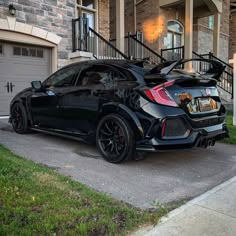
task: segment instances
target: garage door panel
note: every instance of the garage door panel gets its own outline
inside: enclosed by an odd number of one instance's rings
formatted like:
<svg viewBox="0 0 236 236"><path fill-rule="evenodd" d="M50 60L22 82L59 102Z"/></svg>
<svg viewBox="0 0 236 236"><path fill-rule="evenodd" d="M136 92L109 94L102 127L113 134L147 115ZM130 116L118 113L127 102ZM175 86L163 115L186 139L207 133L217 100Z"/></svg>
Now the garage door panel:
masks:
<svg viewBox="0 0 236 236"><path fill-rule="evenodd" d="M10 102L15 95L22 90L31 86L31 81L38 80L42 81L46 79L50 74L51 49L45 48L40 48L36 46L28 45L30 46L17 44L3 43L0 42L4 49L4 54L0 54L0 115L7 115L9 112L9 106ZM22 55L14 55L14 47L22 48L35 49L39 48L41 52L41 56L43 51L43 57L24 56ZM8 92L6 87L7 83L12 84L12 92L11 90Z"/></svg>
<svg viewBox="0 0 236 236"><path fill-rule="evenodd" d="M14 81L12 82L14 93L16 94L22 91L23 89L31 87L31 83L30 82L20 81Z"/></svg>
<svg viewBox="0 0 236 236"><path fill-rule="evenodd" d="M7 88L7 81L2 81L4 82L0 82L0 94L3 95L3 94L6 95L8 93Z"/></svg>
<svg viewBox="0 0 236 236"><path fill-rule="evenodd" d="M11 101L11 97L6 97L2 98L1 96L0 100L1 98L0 103L0 114L1 116L5 116L9 115L9 105Z"/></svg>
<svg viewBox="0 0 236 236"><path fill-rule="evenodd" d="M5 82L0 82L0 115L8 115L9 111L9 105L12 98L12 95L8 92L7 85L7 81L3 81Z"/></svg>

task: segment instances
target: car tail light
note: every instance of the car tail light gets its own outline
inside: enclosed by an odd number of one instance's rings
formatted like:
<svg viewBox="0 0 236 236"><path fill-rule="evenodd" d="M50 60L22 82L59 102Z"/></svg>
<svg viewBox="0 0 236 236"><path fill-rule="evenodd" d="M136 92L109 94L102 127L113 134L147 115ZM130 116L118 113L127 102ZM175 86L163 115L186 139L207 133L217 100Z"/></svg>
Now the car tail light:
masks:
<svg viewBox="0 0 236 236"><path fill-rule="evenodd" d="M171 106L176 107L178 106L174 100L165 88L170 86L174 84L174 81L170 81L160 85L159 85L155 87L148 90L145 90L145 94L153 101L154 101L159 104Z"/></svg>

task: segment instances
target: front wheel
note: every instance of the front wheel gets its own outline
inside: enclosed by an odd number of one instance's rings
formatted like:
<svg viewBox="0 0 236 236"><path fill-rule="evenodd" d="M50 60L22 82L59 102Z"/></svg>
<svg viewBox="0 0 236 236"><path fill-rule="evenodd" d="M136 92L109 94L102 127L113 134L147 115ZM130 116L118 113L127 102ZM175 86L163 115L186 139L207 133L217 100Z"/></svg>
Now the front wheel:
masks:
<svg viewBox="0 0 236 236"><path fill-rule="evenodd" d="M122 161L126 159L132 159L135 152L135 143L134 134L128 122L121 116L117 114L110 114L101 119L97 127L96 142L98 148L101 153L106 161L113 163L117 163Z"/></svg>
<svg viewBox="0 0 236 236"><path fill-rule="evenodd" d="M21 103L17 103L15 104L14 104L11 110L12 127L16 133L23 134L28 133L29 129L28 128L28 121L26 111L24 107Z"/></svg>

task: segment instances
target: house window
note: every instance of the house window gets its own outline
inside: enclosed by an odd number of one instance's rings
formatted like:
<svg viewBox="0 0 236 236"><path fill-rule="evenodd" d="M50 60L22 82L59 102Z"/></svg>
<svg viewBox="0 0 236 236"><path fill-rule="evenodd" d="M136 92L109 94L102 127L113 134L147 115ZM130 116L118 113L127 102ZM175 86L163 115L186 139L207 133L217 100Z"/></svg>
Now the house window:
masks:
<svg viewBox="0 0 236 236"><path fill-rule="evenodd" d="M214 26L214 16L212 15L208 17L208 27L213 30Z"/></svg>
<svg viewBox="0 0 236 236"><path fill-rule="evenodd" d="M0 45L0 54L3 54L3 45Z"/></svg>
<svg viewBox="0 0 236 236"><path fill-rule="evenodd" d="M168 26L167 43L167 48L171 48L180 47L183 45L183 37L184 29L182 25L178 22L178 21L172 20L168 22Z"/></svg>
<svg viewBox="0 0 236 236"><path fill-rule="evenodd" d="M81 16L85 17L83 18L88 18L88 23L90 28L95 29L96 15L96 1L94 0L77 0L77 10L79 18Z"/></svg>

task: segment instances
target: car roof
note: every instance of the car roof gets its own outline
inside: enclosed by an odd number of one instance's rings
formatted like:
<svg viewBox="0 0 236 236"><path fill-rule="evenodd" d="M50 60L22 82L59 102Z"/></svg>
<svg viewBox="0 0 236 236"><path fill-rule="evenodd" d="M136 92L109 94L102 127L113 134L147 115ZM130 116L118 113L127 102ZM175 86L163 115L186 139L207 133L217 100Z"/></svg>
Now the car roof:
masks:
<svg viewBox="0 0 236 236"><path fill-rule="evenodd" d="M133 61L127 60L111 59L103 60L97 59L99 60L90 60L84 61L73 63L64 67L64 68L74 66L83 64L92 65L101 65L101 64L113 66L118 67L120 67L124 69L131 69L135 67L138 63L142 63L139 61L131 60Z"/></svg>

